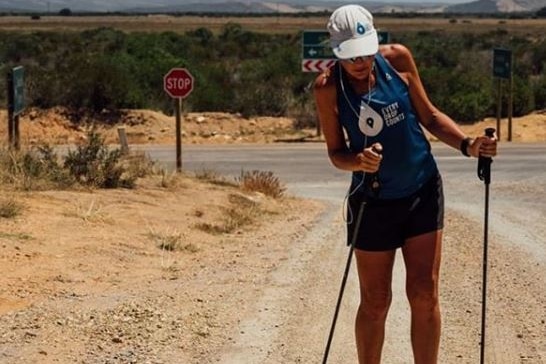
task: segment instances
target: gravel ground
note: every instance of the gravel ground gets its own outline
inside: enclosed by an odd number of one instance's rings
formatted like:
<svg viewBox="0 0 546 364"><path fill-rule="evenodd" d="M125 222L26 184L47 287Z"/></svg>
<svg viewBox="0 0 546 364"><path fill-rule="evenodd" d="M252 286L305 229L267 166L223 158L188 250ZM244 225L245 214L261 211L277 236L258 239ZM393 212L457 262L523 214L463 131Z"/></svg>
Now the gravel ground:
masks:
<svg viewBox="0 0 546 364"><path fill-rule="evenodd" d="M23 308L5 311L0 317L0 363L315 363L320 361L332 315L346 252L339 236L343 229L337 209L311 209L312 213L280 219L260 232L244 233L227 248L218 248L209 254L195 253L182 269L162 269L158 275L138 275L139 279L127 279L125 272L119 272L117 284L106 290L85 289L92 283L87 279L81 280L62 272L52 278L57 287L48 296ZM505 245L499 236L490 240L490 267L486 354L488 363L543 363L546 356L545 283L544 266L530 255ZM443 314L443 332L440 363L474 363L478 362L481 297L481 231L475 223L453 211L448 211L444 245L441 298ZM356 276L352 270L332 349L331 363L355 362L352 325L357 296ZM386 363L410 363L407 314L402 292L394 292L401 309L391 309L384 355ZM31 275L14 281L19 300L36 292ZM148 260L128 262L128 270L137 272ZM164 256L160 259L175 260L176 256Z"/></svg>
<svg viewBox="0 0 546 364"><path fill-rule="evenodd" d="M344 229L338 204L295 199L264 202L267 207L253 227L215 236L194 228L198 224L219 222L234 192L218 185L206 186L185 180L177 190L148 185L136 191L52 191L44 193L2 193L24 203L24 213L13 221L0 219L0 360L1 364L68 363L159 363L204 364L209 363L248 364L320 363L345 263ZM545 256L530 248L529 242L544 241L545 216L541 204L544 196L543 182L529 183L505 182L494 187L506 197L496 211L511 207L514 215L493 215L496 226L490 236L486 360L487 364L546 363L546 291ZM480 334L482 256L481 210L449 197L443 252L441 291L443 322L440 362L444 364L478 363ZM383 362L390 364L412 363L409 336L408 308L403 291L404 268L397 256L393 303L388 320ZM329 363L354 363L353 322L358 296L354 266L347 286ZM158 249L150 235L174 235L181 236L183 247L173 252ZM535 197L522 207L518 199L520 189ZM30 126L38 128L35 135L43 135L45 129L37 118ZM169 134L170 119L153 135ZM210 120L195 119L187 124L206 125ZM537 125L544 125L544 114L536 114ZM60 138L66 141L79 140L72 134ZM522 234L534 225L534 235ZM528 135L540 135L526 127ZM211 140L195 131L201 139Z"/></svg>

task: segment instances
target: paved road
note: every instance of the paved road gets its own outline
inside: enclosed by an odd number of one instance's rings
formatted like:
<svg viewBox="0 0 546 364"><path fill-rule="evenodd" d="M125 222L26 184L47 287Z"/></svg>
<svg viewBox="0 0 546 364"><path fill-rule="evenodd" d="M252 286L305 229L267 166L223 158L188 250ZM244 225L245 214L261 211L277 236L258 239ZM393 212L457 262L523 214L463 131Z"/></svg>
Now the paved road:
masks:
<svg viewBox="0 0 546 364"><path fill-rule="evenodd" d="M347 173L335 169L328 161L323 143L309 143L304 144L232 145L198 146L183 146L183 169L192 171L205 170L213 170L224 175L237 176L243 170L265 170L272 171L287 184L291 192L304 196L327 198L323 193L317 196L313 193L304 191L306 187L329 189L334 184L338 184L345 189L348 178ZM513 144L504 143L499 146L501 154L497 157L493 166L493 182L520 181L538 182L543 185L546 172L546 144ZM442 144L433 143L433 151L446 180L469 183L476 183L474 161L461 156L454 150ZM175 154L174 147L154 146L145 148L152 157L170 168L174 167Z"/></svg>

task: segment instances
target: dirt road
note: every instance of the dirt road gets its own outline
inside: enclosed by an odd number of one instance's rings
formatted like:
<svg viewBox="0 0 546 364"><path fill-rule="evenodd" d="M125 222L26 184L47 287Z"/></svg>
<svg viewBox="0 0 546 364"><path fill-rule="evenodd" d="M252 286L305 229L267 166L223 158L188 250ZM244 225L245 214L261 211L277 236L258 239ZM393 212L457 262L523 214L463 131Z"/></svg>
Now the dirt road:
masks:
<svg viewBox="0 0 546 364"><path fill-rule="evenodd" d="M106 197L96 193L77 193L62 197L55 193L40 197L50 204L31 205L32 213L2 233L2 273L0 363L320 363L332 315L347 251L342 242L343 224L339 208L289 202L291 212L270 216L269 222L260 229L229 234L210 244L198 239L184 250L176 252L161 251L145 237L149 228L163 232L175 223L175 216L185 216L177 207L185 197L151 189L119 207L105 202L127 198L124 193L110 192ZM488 363L543 363L545 358L544 275L543 263L493 237L491 243L491 267L487 353ZM441 363L477 363L479 352L481 249L481 231L477 225L452 211L448 211L442 277L443 336L441 346ZM394 300L389 319L384 356L387 363L411 363L407 306L403 294L403 269L398 265L394 287ZM352 322L357 300L356 278L353 269L348 284L329 363L355 363ZM79 217L60 219L58 212L67 211L76 196L88 207L92 200L103 210L86 221ZM173 219L151 220L165 207L173 214ZM60 232L61 225L70 226L71 232ZM48 210L49 218L37 219ZM31 236L24 239L24 230Z"/></svg>
<svg viewBox="0 0 546 364"><path fill-rule="evenodd" d="M312 201L293 198L274 200L255 195L246 196L259 204L252 226L218 234L202 228L224 222L225 211L241 198L238 189L189 179L165 187L165 176L143 182L137 190L20 192L4 188L1 199L11 198L25 206L15 219L0 219L0 364L61 363L156 363L199 364L207 363L248 364L320 363L347 254L340 202ZM499 227L490 237L487 364L546 363L546 280L544 256L536 255L505 229ZM455 203L447 212L441 276L441 298L443 322L440 362L444 364L477 363L479 358L482 252L481 214L462 209ZM404 293L404 270L398 255L393 289L394 301L389 315L383 362L391 364L412 364L409 336L409 315ZM329 363L356 363L352 322L358 301L358 289L353 266L343 302ZM530 210L513 224L535 224L543 227L546 216L539 210ZM509 195L517 188L532 188L541 184L512 185L501 185L497 191ZM174 240L178 246L174 251L158 248ZM536 191L537 202L544 198L544 191Z"/></svg>
<svg viewBox="0 0 546 364"><path fill-rule="evenodd" d="M244 319L235 331L239 331L234 343L224 347L219 356L221 363L320 363L333 313L346 253L338 238L343 235L338 218L327 227L318 228L310 239L304 239L291 260L283 263L275 273L263 295L257 300L255 314ZM546 352L544 313L544 282L543 266L524 254L505 247L495 238L492 242L491 274L487 332L486 355L488 363L544 363ZM442 274L442 288L443 334L441 344L440 363L475 363L479 361L481 298L481 247L479 243L482 233L474 224L451 210L447 218L449 223L444 244L444 260ZM404 364L412 363L409 335L409 316L403 290L403 267L397 265L393 287L395 297L388 320L384 357L385 363ZM330 363L356 363L356 355L353 343L353 322L358 294L354 269L347 288L330 357ZM327 223L333 216L323 216L321 224ZM301 254L302 250L314 253ZM510 262L503 258L510 256Z"/></svg>

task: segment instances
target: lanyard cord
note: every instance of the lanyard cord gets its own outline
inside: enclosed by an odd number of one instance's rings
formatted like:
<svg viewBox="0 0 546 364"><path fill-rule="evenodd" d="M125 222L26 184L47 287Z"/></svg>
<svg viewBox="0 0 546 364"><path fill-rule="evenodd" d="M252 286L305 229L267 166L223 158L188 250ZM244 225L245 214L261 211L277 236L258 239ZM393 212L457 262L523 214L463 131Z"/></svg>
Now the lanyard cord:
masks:
<svg viewBox="0 0 546 364"><path fill-rule="evenodd" d="M353 213L348 202L349 197L356 193L364 183L366 175L366 172L362 171L362 178L358 184L352 191L350 186L344 198L343 205L344 209L343 207L343 211L347 211L347 216L343 216L344 220L347 224L351 224L353 220ZM360 120L360 115L355 109L350 101L346 92L343 77L343 70L340 63L338 62L339 75L340 79L339 79L342 92L346 102L357 118L357 120ZM371 100L371 74L375 67L375 62L372 66L372 70L368 79L368 88L367 101L366 103L368 108ZM364 133L364 146L367 147L367 142L368 136ZM365 110L364 102L361 101L360 108Z"/></svg>

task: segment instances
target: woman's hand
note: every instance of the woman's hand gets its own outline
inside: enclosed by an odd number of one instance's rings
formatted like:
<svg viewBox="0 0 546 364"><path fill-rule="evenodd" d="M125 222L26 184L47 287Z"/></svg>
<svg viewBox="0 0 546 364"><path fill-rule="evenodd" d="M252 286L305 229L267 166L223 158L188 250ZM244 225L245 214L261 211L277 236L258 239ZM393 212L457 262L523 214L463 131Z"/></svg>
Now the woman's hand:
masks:
<svg viewBox="0 0 546 364"><path fill-rule="evenodd" d="M359 163L358 169L368 173L374 173L378 171L382 157L381 153L383 149L381 143L374 143L371 147L365 148L362 152L357 154L356 156Z"/></svg>
<svg viewBox="0 0 546 364"><path fill-rule="evenodd" d="M494 157L497 153L497 140L496 135L489 137L485 135L478 137L470 142L467 150L470 155L474 157L480 157L478 156L487 157Z"/></svg>

